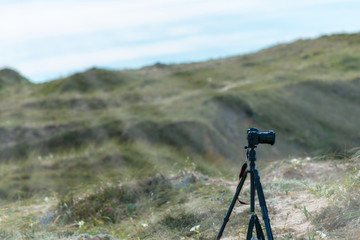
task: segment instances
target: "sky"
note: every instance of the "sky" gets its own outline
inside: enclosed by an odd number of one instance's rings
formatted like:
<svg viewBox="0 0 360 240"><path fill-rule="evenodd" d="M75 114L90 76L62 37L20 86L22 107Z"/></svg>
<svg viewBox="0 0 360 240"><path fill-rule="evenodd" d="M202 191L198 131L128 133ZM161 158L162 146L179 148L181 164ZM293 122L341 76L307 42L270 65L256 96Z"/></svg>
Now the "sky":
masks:
<svg viewBox="0 0 360 240"><path fill-rule="evenodd" d="M281 43L288 43L295 40L313 38L326 34L341 33L354 33L360 31L360 1L355 0L222 0L75 0L0 0L0 68L9 67L16 70L33 82L38 83L52 80L94 67L110 69L131 69L154 64L158 62L169 64L203 61L254 52Z"/></svg>

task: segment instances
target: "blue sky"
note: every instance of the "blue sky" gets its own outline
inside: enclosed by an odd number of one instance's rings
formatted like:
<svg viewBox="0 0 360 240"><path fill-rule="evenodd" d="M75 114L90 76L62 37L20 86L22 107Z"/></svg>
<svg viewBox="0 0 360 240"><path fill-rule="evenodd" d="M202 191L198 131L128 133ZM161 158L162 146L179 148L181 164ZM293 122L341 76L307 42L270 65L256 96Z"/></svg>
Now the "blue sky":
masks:
<svg viewBox="0 0 360 240"><path fill-rule="evenodd" d="M160 62L169 64L207 60L253 52L279 43L290 42L300 38L313 38L324 34L341 33L351 33L360 31L360 1L350 0L247 0L126 0L51 0L0 0L0 67L10 67L17 70L34 82L42 82L51 80L93 67L116 69L135 68Z"/></svg>

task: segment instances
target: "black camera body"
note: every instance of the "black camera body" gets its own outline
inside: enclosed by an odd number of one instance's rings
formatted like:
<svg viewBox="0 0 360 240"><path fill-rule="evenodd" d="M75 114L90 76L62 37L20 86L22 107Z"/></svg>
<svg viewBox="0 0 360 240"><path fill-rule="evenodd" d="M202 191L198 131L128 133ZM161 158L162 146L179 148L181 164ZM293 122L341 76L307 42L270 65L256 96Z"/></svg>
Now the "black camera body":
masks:
<svg viewBox="0 0 360 240"><path fill-rule="evenodd" d="M269 144L274 145L275 141L275 132L272 130L267 131L269 132L258 132L260 131L256 128L249 128L247 131L248 148L254 148L259 144Z"/></svg>

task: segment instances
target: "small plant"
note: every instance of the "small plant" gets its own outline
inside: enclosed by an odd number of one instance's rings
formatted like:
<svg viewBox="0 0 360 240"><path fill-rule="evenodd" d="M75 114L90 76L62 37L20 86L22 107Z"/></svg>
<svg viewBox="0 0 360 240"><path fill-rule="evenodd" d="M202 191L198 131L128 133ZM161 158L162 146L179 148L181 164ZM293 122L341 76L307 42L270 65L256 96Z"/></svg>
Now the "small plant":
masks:
<svg viewBox="0 0 360 240"><path fill-rule="evenodd" d="M196 237L198 239L200 239L201 235L200 234L200 225L195 225L197 226L193 226L190 230L190 232L195 232L197 234Z"/></svg>
<svg viewBox="0 0 360 240"><path fill-rule="evenodd" d="M22 234L23 236L26 240L31 239L35 239L35 225L38 223L31 221L29 225L31 229L31 231L32 232L28 233L21 232L21 236Z"/></svg>
<svg viewBox="0 0 360 240"><path fill-rule="evenodd" d="M308 218L312 217L312 214L307 210L305 206L303 208L303 212L306 218Z"/></svg>
<svg viewBox="0 0 360 240"><path fill-rule="evenodd" d="M308 233L308 240L315 240L316 232L315 232L312 234Z"/></svg>
<svg viewBox="0 0 360 240"><path fill-rule="evenodd" d="M284 227L283 228L284 230L288 228L286 226L288 218L290 214L290 212L287 212L287 214L285 220Z"/></svg>
<svg viewBox="0 0 360 240"><path fill-rule="evenodd" d="M195 171L197 167L197 165L191 160L189 156L187 156L185 162L185 170L189 172L195 172Z"/></svg>

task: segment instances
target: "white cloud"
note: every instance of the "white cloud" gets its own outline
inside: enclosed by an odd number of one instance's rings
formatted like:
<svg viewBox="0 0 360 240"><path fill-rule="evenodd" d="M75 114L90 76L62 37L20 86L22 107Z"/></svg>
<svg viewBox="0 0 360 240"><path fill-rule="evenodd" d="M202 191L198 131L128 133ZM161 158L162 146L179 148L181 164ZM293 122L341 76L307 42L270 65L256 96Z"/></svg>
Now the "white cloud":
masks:
<svg viewBox="0 0 360 240"><path fill-rule="evenodd" d="M260 48L273 42L292 40L298 37L309 36L331 31L346 30L351 31L357 29L356 25L340 21L345 17L335 19L336 23L331 24L329 17L322 22L316 22L316 28L307 29L308 19L315 19L308 15L304 16L308 9L324 9L328 6L341 3L356 3L356 0L276 0L272 1L264 0L245 1L241 0L104 0L69 0L55 1L35 0L21 1L13 0L5 4L0 2L0 60L0 64L11 65L32 78L42 72L49 72L53 77L62 73L97 65L104 65L114 62L141 59L157 56L180 54L189 54L189 60L193 60L190 53L201 50L210 52L206 56L218 57L211 55L212 49L224 47L224 52L229 52L229 46L234 49L233 54L246 51ZM305 30L293 29L301 25ZM225 23L216 23L222 19Z"/></svg>
<svg viewBox="0 0 360 240"><path fill-rule="evenodd" d="M141 26L149 26L158 24L162 25L177 21L185 20L223 12L231 13L236 11L236 9L243 9L247 5L237 3L237 1L230 1L222 3L219 1L182 1L178 0L168 1L111 1L93 1L87 2L83 1L75 5L73 1L39 1L10 5L2 7L0 18L0 27L2 34L0 42L26 41L25 40L55 36L67 35L91 32L107 29L112 29L122 31L129 31L133 28Z"/></svg>
<svg viewBox="0 0 360 240"><path fill-rule="evenodd" d="M94 32L106 29L113 29L123 31L131 31L133 28L141 26L149 26L158 24L163 25L178 21L185 21L191 19L203 18L207 16L214 16L230 14L247 15L253 15L257 17L264 17L263 14L269 14L287 12L303 7L332 3L345 2L354 2L350 0L309 0L297 1L279 0L275 1L259 0L246 1L230 0L225 1L221 0L169 0L165 1L161 0L144 1L146 0L118 1L111 0L99 1L72 1L68 0L60 1L51 1L39 0L8 4L1 7L0 21L1 37L0 43L18 41L24 41L29 39L76 34L90 32Z"/></svg>
<svg viewBox="0 0 360 240"><path fill-rule="evenodd" d="M181 53L212 47L216 47L219 42L228 42L240 41L249 38L250 34L234 33L232 34L226 34L214 36L207 35L203 36L188 37L186 38L170 41L166 41L157 43L137 45L132 47L121 47L86 53L77 53L49 58L46 58L33 61L20 63L16 67L23 70L29 74L36 74L44 69L56 71L66 71L70 65L74 68L82 68L95 65L104 65L112 62L119 61L130 60L142 57L144 58L155 55L159 56L163 55ZM250 36L261 35L266 35L263 31L259 32L253 32Z"/></svg>
<svg viewBox="0 0 360 240"><path fill-rule="evenodd" d="M274 12L289 11L301 7L336 2L345 2L338 0L317 0L295 1L281 0L275 1L257 0L247 1L229 0L225 1L221 0L169 0L165 1L161 0L144 1L146 0L118 1L111 0L99 1L50 1L38 0L9 4L1 7L0 21L1 37L0 43L10 43L16 41L25 41L31 39L40 39L46 37L67 35L91 32L96 32L100 30L109 29L124 31L128 31L139 26L166 25L178 21L186 21L212 16L235 14L247 16L252 14L258 18L264 17L263 14L273 14Z"/></svg>

